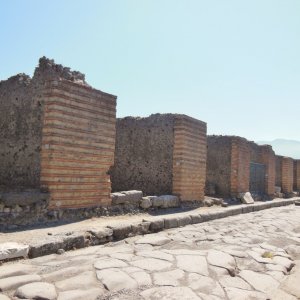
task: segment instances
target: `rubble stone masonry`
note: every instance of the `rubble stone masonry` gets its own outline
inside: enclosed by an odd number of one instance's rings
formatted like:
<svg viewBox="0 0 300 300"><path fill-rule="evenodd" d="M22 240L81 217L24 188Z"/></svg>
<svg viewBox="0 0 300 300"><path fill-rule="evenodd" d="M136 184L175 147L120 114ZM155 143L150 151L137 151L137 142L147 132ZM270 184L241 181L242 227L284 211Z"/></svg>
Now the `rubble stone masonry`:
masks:
<svg viewBox="0 0 300 300"><path fill-rule="evenodd" d="M156 114L146 118L126 117L117 121L115 164L112 170L112 189L116 191L135 189L142 190L145 195L152 195L175 194L180 196L182 200L202 200L204 196L206 161L206 123L184 115L170 114Z"/></svg>
<svg viewBox="0 0 300 300"><path fill-rule="evenodd" d="M73 71L42 57L32 79L23 73L0 82L0 202L4 201L6 206L9 205L10 193L23 193L30 192L35 193L44 192L49 193L48 205L50 209L59 208L77 208L104 205L110 204L110 178L107 173L114 160L116 108L116 97L92 88L85 81L84 75L79 72ZM21 207L27 203L17 202Z"/></svg>
<svg viewBox="0 0 300 300"><path fill-rule="evenodd" d="M275 188L275 154L271 146L267 145L260 146L243 138L235 136L208 136L207 139L208 143L207 162L207 182L206 182L208 193L209 195L209 186L215 186L212 190L217 196L226 197L235 197L250 190L250 163L254 163L264 165L265 169L264 182L264 194L270 197L274 196Z"/></svg>

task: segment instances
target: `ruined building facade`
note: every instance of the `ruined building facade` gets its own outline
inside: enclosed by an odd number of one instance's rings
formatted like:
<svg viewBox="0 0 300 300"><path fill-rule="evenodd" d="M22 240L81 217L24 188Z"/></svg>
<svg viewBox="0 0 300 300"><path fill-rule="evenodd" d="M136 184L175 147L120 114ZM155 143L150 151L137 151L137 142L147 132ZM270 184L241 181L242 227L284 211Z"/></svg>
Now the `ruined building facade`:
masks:
<svg viewBox="0 0 300 300"><path fill-rule="evenodd" d="M283 194L289 194L293 192L294 171L294 163L292 158L276 155L276 186L280 187Z"/></svg>
<svg viewBox="0 0 300 300"><path fill-rule="evenodd" d="M116 141L115 163L111 173L112 177L112 187L114 191L127 190L134 189L141 190L147 195L156 195L171 194L178 195L182 201L197 200L203 200L204 194L206 167L206 123L192 118L185 115L175 114L156 114L145 118L128 117L117 120Z"/></svg>
<svg viewBox="0 0 300 300"><path fill-rule="evenodd" d="M298 160L294 160L294 182L293 180L294 187L294 191L300 191L300 159L296 159Z"/></svg>
<svg viewBox="0 0 300 300"><path fill-rule="evenodd" d="M85 81L84 75L56 64L51 60L42 57L32 79L23 73L0 82L0 177L0 205L5 205L7 210L12 209L16 206L20 209L20 205L25 205L26 209L42 199L47 202L48 209L89 207L110 204L111 183L108 171L114 160L116 108L116 97L90 87Z"/></svg>
<svg viewBox="0 0 300 300"><path fill-rule="evenodd" d="M253 194L259 196L273 196L275 189L275 154L270 145L260 146L243 138L235 136L208 136L207 139L208 148L207 153L207 190L208 194L224 197L236 197L240 194L250 191Z"/></svg>

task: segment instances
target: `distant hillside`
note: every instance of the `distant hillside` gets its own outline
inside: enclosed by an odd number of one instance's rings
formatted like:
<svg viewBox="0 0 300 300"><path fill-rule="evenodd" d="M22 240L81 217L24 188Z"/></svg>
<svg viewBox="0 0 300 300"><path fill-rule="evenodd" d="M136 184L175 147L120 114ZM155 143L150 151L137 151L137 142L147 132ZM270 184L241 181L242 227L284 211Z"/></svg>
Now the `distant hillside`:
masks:
<svg viewBox="0 0 300 300"><path fill-rule="evenodd" d="M280 155L287 156L297 159L300 159L300 141L293 140L279 139L275 139L277 140L269 141L258 141L257 143L261 145L263 144L267 144L272 145L273 148L276 154Z"/></svg>

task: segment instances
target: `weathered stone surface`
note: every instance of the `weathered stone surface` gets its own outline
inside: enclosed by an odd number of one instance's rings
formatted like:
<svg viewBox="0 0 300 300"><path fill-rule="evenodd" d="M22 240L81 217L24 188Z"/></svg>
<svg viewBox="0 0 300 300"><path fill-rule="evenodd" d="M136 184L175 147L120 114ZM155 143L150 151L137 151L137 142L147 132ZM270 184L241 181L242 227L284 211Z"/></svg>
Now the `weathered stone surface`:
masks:
<svg viewBox="0 0 300 300"><path fill-rule="evenodd" d="M251 193L249 192L245 192L247 193L243 193L239 195L240 200L241 198L242 203L247 204L253 204L254 202L254 198L253 200Z"/></svg>
<svg viewBox="0 0 300 300"><path fill-rule="evenodd" d="M158 251L141 251L136 253L138 256L149 257L155 258L168 261L173 261L174 259L175 258L171 255L162 251L156 250Z"/></svg>
<svg viewBox="0 0 300 300"><path fill-rule="evenodd" d="M178 255L176 256L177 262L177 267L183 270L188 272L192 272L207 276L209 275L207 263L206 258L201 256L187 255Z"/></svg>
<svg viewBox="0 0 300 300"><path fill-rule="evenodd" d="M121 260L113 258L109 258L105 259L102 259L98 261L94 264L94 267L99 270L103 269L112 268L119 268L126 267L127 265L126 263Z"/></svg>
<svg viewBox="0 0 300 300"><path fill-rule="evenodd" d="M265 294L260 292L254 291L245 290L231 287L227 287L229 288L225 288L227 294L229 299L232 300L254 300L264 300L268 299L266 295Z"/></svg>
<svg viewBox="0 0 300 300"><path fill-rule="evenodd" d="M178 226L185 226L191 224L192 220L190 216L181 216L179 217L178 218Z"/></svg>
<svg viewBox="0 0 300 300"><path fill-rule="evenodd" d="M177 269L175 270L157 273L154 273L153 277L154 279L154 283L155 285L168 286L177 286L181 283L178 282L183 278L185 274L182 270Z"/></svg>
<svg viewBox="0 0 300 300"><path fill-rule="evenodd" d="M152 283L152 281L150 275L143 271L136 271L138 272L134 272L130 273L130 276L137 282L138 286L144 286L151 285Z"/></svg>
<svg viewBox="0 0 300 300"><path fill-rule="evenodd" d="M269 275L267 275L256 272L249 270L242 270L238 275L242 278L252 286L258 291L260 291L264 293L268 293L279 286L279 282L274 279Z"/></svg>
<svg viewBox="0 0 300 300"><path fill-rule="evenodd" d="M57 300L80 300L84 299L89 300L94 300L99 299L97 298L105 293L105 290L101 288L91 288L87 290L79 290L81 289L72 290L61 292L59 294Z"/></svg>
<svg viewBox="0 0 300 300"><path fill-rule="evenodd" d="M113 230L111 228L105 227L104 228L98 229L93 229L93 228L89 230L90 233L99 239L101 239L101 240L105 238L111 237L113 234Z"/></svg>
<svg viewBox="0 0 300 300"><path fill-rule="evenodd" d="M123 224L121 224L117 226L108 227L111 228L113 231L113 237L117 240L123 239L127 237L131 232L131 225Z"/></svg>
<svg viewBox="0 0 300 300"><path fill-rule="evenodd" d="M4 243L0 244L0 260L10 259L22 257L27 257L29 249L29 246L27 245L22 244L13 242L6 242L8 243Z"/></svg>
<svg viewBox="0 0 300 300"><path fill-rule="evenodd" d="M0 267L0 279L14 276L30 274L35 273L37 267L33 266L34 265L24 264L19 263L17 264L12 264L4 265Z"/></svg>
<svg viewBox="0 0 300 300"><path fill-rule="evenodd" d="M167 237L163 235L151 234L149 234L139 239L134 243L139 244L149 244L153 246L161 246L170 242L172 240Z"/></svg>
<svg viewBox="0 0 300 300"><path fill-rule="evenodd" d="M137 282L127 274L124 271L114 268L110 269L106 269L95 272L97 273L97 277L108 290L113 291L118 291L124 289L136 289L138 286Z"/></svg>
<svg viewBox="0 0 300 300"><path fill-rule="evenodd" d="M132 190L128 191L125 191L114 193L111 194L112 202L113 205L124 204L130 204L137 205L142 199L143 194L142 191Z"/></svg>
<svg viewBox="0 0 300 300"><path fill-rule="evenodd" d="M29 283L41 281L41 277L38 275L23 275L19 276L14 276L1 279L0 280L0 291L5 291L18 288L18 287Z"/></svg>
<svg viewBox="0 0 300 300"><path fill-rule="evenodd" d="M84 265L83 266L69 267L64 268L48 273L42 274L41 277L45 280L52 282L54 281L58 281L75 276L89 270L92 270L93 268L92 266L86 265L88 266Z"/></svg>
<svg viewBox="0 0 300 300"><path fill-rule="evenodd" d="M284 291L280 289L278 289L274 290L274 291L270 293L270 299L275 300L295 300L300 299L293 296L294 295L289 294Z"/></svg>
<svg viewBox="0 0 300 300"><path fill-rule="evenodd" d="M164 226L166 229L175 228L179 226L178 224L178 220L177 217L167 217L169 218L165 218L164 221Z"/></svg>
<svg viewBox="0 0 300 300"><path fill-rule="evenodd" d="M163 208L178 207L179 205L179 198L177 196L171 195L163 195L158 197L158 199L162 201L162 206ZM154 207L154 202L153 205Z"/></svg>
<svg viewBox="0 0 300 300"><path fill-rule="evenodd" d="M33 282L35 283L30 283L22 286L17 289L14 295L22 299L36 299L51 300L55 300L57 297L57 295L55 287L53 284L42 282Z"/></svg>
<svg viewBox="0 0 300 300"><path fill-rule="evenodd" d="M144 209L148 209L149 208L152 206L152 199L149 197L143 197L140 203L140 207Z"/></svg>
<svg viewBox="0 0 300 300"><path fill-rule="evenodd" d="M92 288L96 286L97 286L97 281L95 275L93 271L87 271L76 276L62 280L56 282L55 285L60 291L64 291L78 289L85 289Z"/></svg>
<svg viewBox="0 0 300 300"><path fill-rule="evenodd" d="M164 219L155 219L157 220L152 220L150 223L150 228L149 226L150 231L154 232L158 232L164 229Z"/></svg>
<svg viewBox="0 0 300 300"><path fill-rule="evenodd" d="M164 260L152 258L145 258L141 260L132 261L131 264L136 267L150 271L158 271L166 269L171 267L172 265L171 263Z"/></svg>
<svg viewBox="0 0 300 300"><path fill-rule="evenodd" d="M280 288L285 291L294 296L300 298L300 260L298 260L294 262L296 262L296 266L294 268L291 273L286 280L282 283Z"/></svg>
<svg viewBox="0 0 300 300"><path fill-rule="evenodd" d="M202 299L198 297L190 288L186 287L158 287L156 288L152 288L144 291L140 293L143 298L147 300L155 300L159 299L170 300L179 300L177 299L184 300L198 300Z"/></svg>
<svg viewBox="0 0 300 300"><path fill-rule="evenodd" d="M207 260L209 264L227 269L230 274L234 275L235 273L235 267L236 267L234 258L230 255L227 253L221 251L215 250L210 250L208 253Z"/></svg>
<svg viewBox="0 0 300 300"><path fill-rule="evenodd" d="M251 286L242 279L238 277L226 276L222 276L219 280L220 284L225 288L231 288L229 287L236 288L246 290L251 290Z"/></svg>

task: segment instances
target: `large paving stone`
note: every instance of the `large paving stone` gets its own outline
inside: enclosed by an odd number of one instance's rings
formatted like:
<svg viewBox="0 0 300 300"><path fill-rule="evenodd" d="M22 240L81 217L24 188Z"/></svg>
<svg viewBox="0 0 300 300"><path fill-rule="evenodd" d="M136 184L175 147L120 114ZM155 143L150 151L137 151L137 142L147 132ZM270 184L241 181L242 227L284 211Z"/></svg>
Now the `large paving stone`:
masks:
<svg viewBox="0 0 300 300"><path fill-rule="evenodd" d="M235 268L236 266L235 261L233 257L227 253L221 251L215 250L211 250L208 252L207 259L208 263L215 266L222 267L228 270L229 273L233 275L235 274Z"/></svg>
<svg viewBox="0 0 300 300"><path fill-rule="evenodd" d="M240 200L241 198L242 203L247 204L254 204L254 198L253 200L252 196L250 192L245 192L247 193L244 193L240 195Z"/></svg>
<svg viewBox="0 0 300 300"><path fill-rule="evenodd" d="M138 286L144 286L151 285L152 283L151 276L147 273L144 271L140 271L138 272L134 272L129 275L137 282Z"/></svg>
<svg viewBox="0 0 300 300"><path fill-rule="evenodd" d="M258 291L262 292L267 294L273 290L278 288L279 284L279 282L274 279L269 275L263 274L249 270L244 270L239 273L239 276L247 282Z"/></svg>
<svg viewBox="0 0 300 300"><path fill-rule="evenodd" d="M250 290L252 289L250 285L242 279L238 277L234 277L230 276L226 275L228 276L222 276L219 280L220 284L225 288L230 287L242 289L246 290Z"/></svg>
<svg viewBox="0 0 300 300"><path fill-rule="evenodd" d="M228 296L228 299L233 300L265 300L269 298L263 293L256 291L252 291L246 290L230 287L226 288L225 289Z"/></svg>
<svg viewBox="0 0 300 300"><path fill-rule="evenodd" d="M177 269L175 270L170 271L155 273L153 274L154 282L155 285L168 286L179 286L180 284L180 280L184 277L185 273L181 270Z"/></svg>
<svg viewBox="0 0 300 300"><path fill-rule="evenodd" d="M95 268L101 270L101 269L112 268L119 268L126 267L127 265L126 263L121 260L113 258L109 258L105 259L101 259L97 261L94 265Z"/></svg>
<svg viewBox="0 0 300 300"><path fill-rule="evenodd" d="M16 296L22 299L37 299L50 300L54 300L58 297L57 296L56 290L54 285L49 283L43 282L33 282L35 283L30 283L20 287L16 290L15 295Z"/></svg>
<svg viewBox="0 0 300 300"><path fill-rule="evenodd" d="M296 297L300 298L300 260L298 260L297 259L295 268L293 269L291 273L287 278L281 285L281 289Z"/></svg>
<svg viewBox="0 0 300 300"><path fill-rule="evenodd" d="M166 253L162 251L156 250L158 251L141 251L136 253L137 256L139 256L155 258L168 261L173 261L174 259L174 257L170 254Z"/></svg>
<svg viewBox="0 0 300 300"><path fill-rule="evenodd" d="M18 288L18 287L29 283L41 281L41 277L38 275L21 275L19 276L14 276L1 279L0 280L0 291L5 291L14 289Z"/></svg>
<svg viewBox="0 0 300 300"><path fill-rule="evenodd" d="M97 298L105 293L105 290L101 288L90 288L92 289L85 290L75 289L77 290L72 290L61 292L59 294L57 300L84 300L82 299L90 300L94 300L99 299Z"/></svg>
<svg viewBox="0 0 300 300"><path fill-rule="evenodd" d="M118 291L124 289L136 289L138 286L137 282L126 273L124 271L114 268L110 269L106 269L97 271L97 277L102 283L109 291Z"/></svg>
<svg viewBox="0 0 300 300"><path fill-rule="evenodd" d="M3 294L0 294L0 300L9 300L11 299L7 296Z"/></svg>
<svg viewBox="0 0 300 300"><path fill-rule="evenodd" d="M173 265L169 262L164 260L152 258L144 258L144 259L133 261L132 260L131 265L136 266L136 267L150 271L159 271L170 268Z"/></svg>
<svg viewBox="0 0 300 300"><path fill-rule="evenodd" d="M270 294L270 299L275 300L295 300L299 299L292 295L280 289L278 289L276 290Z"/></svg>
<svg viewBox="0 0 300 300"><path fill-rule="evenodd" d="M213 279L207 276L200 275L195 273L190 273L188 276L188 286L194 290L208 295L213 295L217 296L222 297L224 296L224 292L219 284Z"/></svg>
<svg viewBox="0 0 300 300"><path fill-rule="evenodd" d="M97 287L99 287L99 283L97 280L93 271L86 271L79 275L62 280L55 282L55 286L61 291L64 291L78 289L87 289Z"/></svg>
<svg viewBox="0 0 300 300"><path fill-rule="evenodd" d="M156 287L144 291L139 294L145 299L148 300L158 300L156 299L165 300L200 300L201 298L196 295L190 288L186 287Z"/></svg>
<svg viewBox="0 0 300 300"><path fill-rule="evenodd" d="M170 242L171 240L171 239L163 235L159 234L149 234L139 239L134 243L139 244L149 244L153 246L161 246L166 244Z"/></svg>
<svg viewBox="0 0 300 300"><path fill-rule="evenodd" d="M86 271L94 270L92 265L82 265L84 266L69 267L63 268L49 273L45 273L40 276L46 281L57 281L73 277Z"/></svg>
<svg viewBox="0 0 300 300"><path fill-rule="evenodd" d="M27 245L22 244L13 242L8 242L0 244L0 261L3 260L17 258L21 257L26 258L28 255L29 250L29 246Z"/></svg>
<svg viewBox="0 0 300 300"><path fill-rule="evenodd" d="M188 272L192 272L207 276L209 275L207 262L205 257L192 255L178 255L176 256L177 262L177 267L183 270Z"/></svg>
<svg viewBox="0 0 300 300"><path fill-rule="evenodd" d="M17 264L10 264L4 265L0 267L0 279L2 278L6 278L8 277L22 275L31 274L35 273L38 268L36 266L19 263Z"/></svg>

